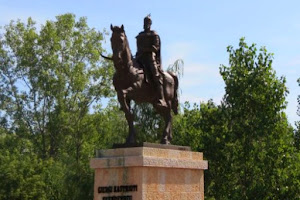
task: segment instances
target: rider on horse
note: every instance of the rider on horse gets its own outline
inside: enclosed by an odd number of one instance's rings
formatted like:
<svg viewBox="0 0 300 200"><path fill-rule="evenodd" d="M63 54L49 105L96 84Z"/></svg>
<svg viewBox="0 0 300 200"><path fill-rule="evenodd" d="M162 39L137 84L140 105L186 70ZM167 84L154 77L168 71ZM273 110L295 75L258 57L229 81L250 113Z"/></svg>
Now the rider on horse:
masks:
<svg viewBox="0 0 300 200"><path fill-rule="evenodd" d="M154 31L150 30L152 22L152 21L149 14L148 16L144 18L144 31L140 32L138 36L136 37L137 41L137 51L136 56L137 62L141 64L143 66L145 74L146 79L147 81L147 76L151 75L150 76L153 80L156 89L158 93L158 100L157 105L164 107L167 107L164 96L163 85L163 81L161 65L160 48L161 44L160 43L160 38L158 34Z"/></svg>

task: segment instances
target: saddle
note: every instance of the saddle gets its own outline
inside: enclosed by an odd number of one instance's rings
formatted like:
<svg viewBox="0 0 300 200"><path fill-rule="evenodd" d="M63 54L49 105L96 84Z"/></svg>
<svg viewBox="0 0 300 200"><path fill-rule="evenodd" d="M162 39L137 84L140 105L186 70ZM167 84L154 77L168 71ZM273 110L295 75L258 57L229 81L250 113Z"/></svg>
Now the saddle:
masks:
<svg viewBox="0 0 300 200"><path fill-rule="evenodd" d="M138 74L144 74L144 80L146 83L153 82L153 79L151 71L147 68L141 63L138 62L139 66L141 66L141 69L137 70ZM161 78L164 79L164 73L161 68L159 64L158 69L159 73Z"/></svg>

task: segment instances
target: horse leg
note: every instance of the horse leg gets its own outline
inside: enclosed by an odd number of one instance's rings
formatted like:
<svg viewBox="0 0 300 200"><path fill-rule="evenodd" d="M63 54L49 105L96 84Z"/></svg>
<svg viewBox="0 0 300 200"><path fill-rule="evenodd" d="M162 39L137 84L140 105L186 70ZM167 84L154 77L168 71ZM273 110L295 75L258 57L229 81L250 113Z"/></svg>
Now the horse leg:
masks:
<svg viewBox="0 0 300 200"><path fill-rule="evenodd" d="M126 101L126 103L128 107L128 112L125 112L125 116L129 126L129 134L126 140L126 144L131 144L136 143L136 133L133 122L134 120L134 116L132 112L130 110L130 102L131 100L127 98Z"/></svg>
<svg viewBox="0 0 300 200"><path fill-rule="evenodd" d="M164 119L165 123L165 127L163 132L163 136L161 142L161 144L170 144L170 143L172 139L172 119L171 110L168 112L164 112L162 115Z"/></svg>
<svg viewBox="0 0 300 200"><path fill-rule="evenodd" d="M126 119L129 127L129 134L126 140L126 144L135 143L136 143L136 135L135 130L133 125L134 115L131 113L130 108L130 99L126 98L126 94L124 93L118 93L118 98L121 108L125 114Z"/></svg>

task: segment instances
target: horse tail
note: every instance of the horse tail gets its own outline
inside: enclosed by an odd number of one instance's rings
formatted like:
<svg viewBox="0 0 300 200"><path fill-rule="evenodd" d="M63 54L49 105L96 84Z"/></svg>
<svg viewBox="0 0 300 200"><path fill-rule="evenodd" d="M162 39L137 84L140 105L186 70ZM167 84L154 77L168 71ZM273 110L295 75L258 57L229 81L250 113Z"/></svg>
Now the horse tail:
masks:
<svg viewBox="0 0 300 200"><path fill-rule="evenodd" d="M178 108L179 104L178 97L178 88L179 82L178 84L178 79L177 75L172 72L169 72L170 76L171 75L174 80L174 95L172 101L172 109L175 115L179 114L178 113Z"/></svg>

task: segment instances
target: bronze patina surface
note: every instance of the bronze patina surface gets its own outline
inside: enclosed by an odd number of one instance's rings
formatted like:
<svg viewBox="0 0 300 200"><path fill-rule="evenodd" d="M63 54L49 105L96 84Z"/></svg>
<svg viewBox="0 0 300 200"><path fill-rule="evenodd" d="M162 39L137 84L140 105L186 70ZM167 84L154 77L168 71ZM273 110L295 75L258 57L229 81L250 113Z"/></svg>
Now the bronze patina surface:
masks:
<svg viewBox="0 0 300 200"><path fill-rule="evenodd" d="M129 134L125 143L129 145L136 144L136 134L133 122L134 122L134 116L130 108L130 103L133 99L137 103L142 103L144 102L151 103L156 110L163 118L165 122L165 125L161 142L163 144L170 144L172 137L172 110L176 115L178 111L178 99L177 95L178 83L178 78L173 72L164 72L161 67L160 50L160 39L157 33L150 29L152 22L149 15L144 20L144 31L140 32L136 38L137 40L137 47L136 59L132 56L123 24L121 27L111 25L112 34L111 39L111 43L113 54L112 59L114 64L115 72L113 79L113 84L116 90L121 109L124 113L129 126Z"/></svg>

